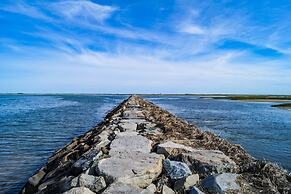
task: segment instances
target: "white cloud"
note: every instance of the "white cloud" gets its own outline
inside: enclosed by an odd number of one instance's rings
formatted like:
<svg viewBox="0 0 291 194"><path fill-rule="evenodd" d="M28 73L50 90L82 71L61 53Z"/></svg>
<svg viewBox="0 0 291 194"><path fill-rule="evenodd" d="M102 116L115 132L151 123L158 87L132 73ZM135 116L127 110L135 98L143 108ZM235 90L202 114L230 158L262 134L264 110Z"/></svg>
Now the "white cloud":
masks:
<svg viewBox="0 0 291 194"><path fill-rule="evenodd" d="M0 10L1 10L14 13L19 14L25 15L30 17L35 18L47 20L50 20L50 18L39 9L37 7L30 5L26 3L16 2L15 4L11 5L9 5L5 6L4 3L1 7L0 5Z"/></svg>
<svg viewBox="0 0 291 194"><path fill-rule="evenodd" d="M54 13L69 20L76 22L80 22L83 20L102 22L110 17L113 12L117 10L117 8L115 7L97 4L90 1L84 0L78 0L74 1L68 0L66 1L62 1L55 3L49 4L48 8L49 7L53 13Z"/></svg>
<svg viewBox="0 0 291 194"><path fill-rule="evenodd" d="M197 25L188 25L183 27L182 26L181 32L192 34L197 35L205 34L205 30L201 27Z"/></svg>

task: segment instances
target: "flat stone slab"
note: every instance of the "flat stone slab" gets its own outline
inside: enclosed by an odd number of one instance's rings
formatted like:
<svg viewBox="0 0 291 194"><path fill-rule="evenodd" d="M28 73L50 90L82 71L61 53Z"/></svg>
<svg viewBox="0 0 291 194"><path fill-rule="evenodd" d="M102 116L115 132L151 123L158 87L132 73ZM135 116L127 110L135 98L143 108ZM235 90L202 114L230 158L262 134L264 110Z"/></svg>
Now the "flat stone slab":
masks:
<svg viewBox="0 0 291 194"><path fill-rule="evenodd" d="M117 153L117 154L121 152L132 152L136 151L144 153L149 153L151 150L151 141L145 137L140 135L125 135L128 134L132 134L129 132L123 132L119 134L121 135L116 136L116 137L112 142L110 146L111 150L110 151L110 155L113 155Z"/></svg>
<svg viewBox="0 0 291 194"><path fill-rule="evenodd" d="M132 184L139 187L144 188L148 186L152 181L155 178L161 173L162 169L162 163L164 156L153 153L146 153L134 151L129 152L122 152L118 154L115 154L109 158L104 159L100 160L96 168L97 174L104 175L108 181L120 181L126 183Z"/></svg>
<svg viewBox="0 0 291 194"><path fill-rule="evenodd" d="M211 172L218 173L229 172L233 172L236 167L236 163L232 160L222 152L218 150L194 150L190 153L183 153L182 156L182 160L184 161L197 171L205 173L213 173Z"/></svg>
<svg viewBox="0 0 291 194"><path fill-rule="evenodd" d="M210 191L218 192L219 194L223 194L229 190L239 190L240 188L240 187L236 182L237 177L239 176L238 174L230 173L222 173L224 174L220 174L212 175L208 177L202 181L202 187Z"/></svg>
<svg viewBox="0 0 291 194"><path fill-rule="evenodd" d="M137 125L145 123L149 123L149 122L142 118L129 118L131 119L127 118L124 118L122 119L118 122L123 123L136 123Z"/></svg>
<svg viewBox="0 0 291 194"><path fill-rule="evenodd" d="M129 119L136 118L144 118L144 116L142 112L143 111L135 110L125 110L123 113L123 118L131 118Z"/></svg>
<svg viewBox="0 0 291 194"><path fill-rule="evenodd" d="M175 143L171 141L168 141L162 144L159 144L157 147L157 153L159 154L163 154L167 156L170 155L176 155L182 152L191 152L194 150L190 147L188 147L184 145Z"/></svg>

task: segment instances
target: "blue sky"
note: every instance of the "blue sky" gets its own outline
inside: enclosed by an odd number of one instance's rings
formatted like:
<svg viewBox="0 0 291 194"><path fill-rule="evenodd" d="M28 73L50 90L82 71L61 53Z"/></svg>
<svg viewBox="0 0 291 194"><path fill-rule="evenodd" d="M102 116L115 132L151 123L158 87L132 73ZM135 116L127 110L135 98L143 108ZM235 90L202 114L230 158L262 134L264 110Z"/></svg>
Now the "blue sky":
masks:
<svg viewBox="0 0 291 194"><path fill-rule="evenodd" d="M291 5L290 0L233 0L135 0L65 1L18 1L0 0L0 92L79 92L102 93L242 93L265 94L291 94Z"/></svg>

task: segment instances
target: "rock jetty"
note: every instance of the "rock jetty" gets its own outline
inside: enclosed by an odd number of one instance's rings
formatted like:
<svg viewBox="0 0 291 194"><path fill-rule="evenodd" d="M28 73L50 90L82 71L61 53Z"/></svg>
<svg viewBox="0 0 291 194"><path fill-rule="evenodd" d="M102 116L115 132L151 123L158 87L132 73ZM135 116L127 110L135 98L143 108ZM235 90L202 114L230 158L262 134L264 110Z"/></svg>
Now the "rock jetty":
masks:
<svg viewBox="0 0 291 194"><path fill-rule="evenodd" d="M20 193L25 194L31 193L44 194L48 193L83 194L103 193L108 194L161 194L188 193L193 194L222 193L291 193L291 177L289 173L275 164L264 161L257 160L250 156L240 145L232 144L210 132L205 132L152 103L137 96L131 96L110 112L100 124L83 135L73 139L71 143L56 152L48 160L47 164L36 172L28 181Z"/></svg>

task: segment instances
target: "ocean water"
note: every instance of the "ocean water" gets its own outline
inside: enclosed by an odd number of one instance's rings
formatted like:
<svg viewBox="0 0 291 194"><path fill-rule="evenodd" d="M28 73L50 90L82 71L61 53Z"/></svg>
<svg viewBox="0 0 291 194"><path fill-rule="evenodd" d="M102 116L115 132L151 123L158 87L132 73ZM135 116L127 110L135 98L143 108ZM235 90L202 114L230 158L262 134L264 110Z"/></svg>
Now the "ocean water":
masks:
<svg viewBox="0 0 291 194"><path fill-rule="evenodd" d="M146 98L180 117L186 119L188 122L196 124L200 128L207 131L211 131L222 137L227 139L231 142L240 144L253 156L258 159L263 159L275 162L291 171L291 110L282 109L270 106L275 102L246 102L227 100L220 100L210 99L188 96L180 96L170 97L165 96L161 97L146 97Z"/></svg>
<svg viewBox="0 0 291 194"><path fill-rule="evenodd" d="M29 177L39 168L44 165L48 158L55 150L60 148L71 141L73 137L81 135L101 121L108 111L127 97L125 96L71 96L8 96L0 95L0 193L18 193Z"/></svg>
<svg viewBox="0 0 291 194"><path fill-rule="evenodd" d="M46 162L48 158L55 150L60 148L71 141L73 137L81 135L102 120L107 112L124 100L128 96L82 95L69 95L30 96L0 95L0 193L18 193L23 185L32 174ZM195 124L205 130L209 130L214 132L234 143L239 143L253 155L257 158L270 160L278 163L291 170L291 111L270 107L271 103L254 103L224 100L203 99L196 97L185 96L157 97L146 96L146 98L175 114Z"/></svg>

